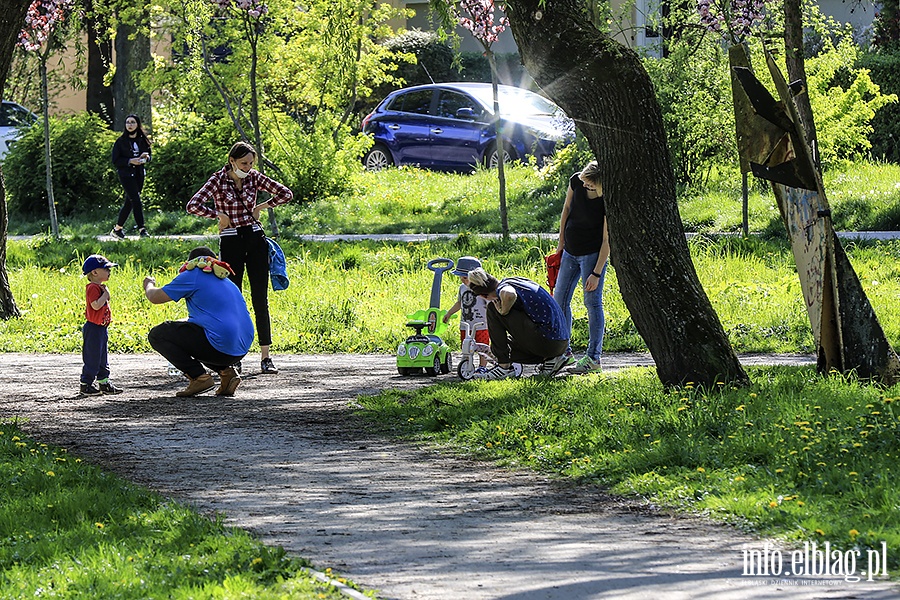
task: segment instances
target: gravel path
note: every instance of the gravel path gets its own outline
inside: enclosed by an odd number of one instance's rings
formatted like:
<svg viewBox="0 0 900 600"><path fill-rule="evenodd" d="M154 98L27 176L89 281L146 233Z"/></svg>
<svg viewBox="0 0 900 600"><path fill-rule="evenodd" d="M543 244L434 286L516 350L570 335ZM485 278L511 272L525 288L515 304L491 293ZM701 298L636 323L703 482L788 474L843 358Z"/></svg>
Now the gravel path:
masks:
<svg viewBox="0 0 900 600"><path fill-rule="evenodd" d="M329 567L388 599L649 599L746 599L899 598L900 587L880 582L742 576L742 549L762 550L764 542L698 518L671 516L634 500L610 497L602 490L463 459L375 434L351 411L355 397L388 388L417 388L434 382L429 378L398 377L393 357L370 355L276 356L281 375L249 374L233 399L173 397L183 382L165 375L165 362L156 355L113 355L113 381L126 389L124 395L87 398L76 396L81 356L2 354L0 360L0 418L24 417L23 428L37 439L59 445L129 479L189 503L206 513L225 513L228 523L249 529L267 543L284 546L289 552L309 558L320 570ZM648 355L610 355L603 358L607 369L651 362ZM811 357L776 357L784 363L810 362ZM772 362L774 357L742 357L743 363Z"/></svg>

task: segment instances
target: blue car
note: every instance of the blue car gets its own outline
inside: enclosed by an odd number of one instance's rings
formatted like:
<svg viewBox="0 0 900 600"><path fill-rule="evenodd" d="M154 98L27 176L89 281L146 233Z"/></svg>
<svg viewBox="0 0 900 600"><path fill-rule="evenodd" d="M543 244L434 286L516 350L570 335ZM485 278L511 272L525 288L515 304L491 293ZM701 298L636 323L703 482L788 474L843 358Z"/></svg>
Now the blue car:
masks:
<svg viewBox="0 0 900 600"><path fill-rule="evenodd" d="M434 169L471 171L475 166L495 167L499 160L499 150L494 130L493 97L491 83L439 83L406 88L391 93L363 120L362 131L374 137L374 143L363 159L366 169L375 171L394 165L412 165ZM533 155L539 165L552 155L558 144L567 144L574 140L574 124L557 105L534 92L501 84L498 89L502 145L506 161L521 160Z"/></svg>

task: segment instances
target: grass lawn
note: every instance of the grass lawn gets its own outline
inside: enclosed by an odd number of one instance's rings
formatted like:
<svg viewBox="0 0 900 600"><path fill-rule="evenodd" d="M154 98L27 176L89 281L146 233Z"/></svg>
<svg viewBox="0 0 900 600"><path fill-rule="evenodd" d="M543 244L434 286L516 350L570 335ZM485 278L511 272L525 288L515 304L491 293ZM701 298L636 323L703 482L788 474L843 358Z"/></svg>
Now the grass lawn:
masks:
<svg viewBox="0 0 900 600"><path fill-rule="evenodd" d="M352 177L349 192L340 196L318 198L313 202L288 204L275 210L280 230L286 238L302 234L365 233L452 233L499 232L498 186L495 173L481 169L472 174L442 173L405 167L374 173L361 171ZM860 162L825 172L825 191L833 209L834 226L839 230L900 230L900 165ZM506 172L509 224L511 232L536 233L557 232L569 172L550 176L529 166L510 165ZM714 169L704 187L679 190L678 201L686 232L739 232L742 224L741 175L735 168ZM749 199L749 231L782 236L783 229L773 195L766 184L751 179ZM150 231L159 234L215 234L214 220L197 218L182 211L165 213L151 206L144 209ZM65 237L90 236L109 233L118 208L70 217L60 216L60 230ZM49 220L36 221L10 215L10 234L36 234L49 232Z"/></svg>
<svg viewBox="0 0 900 600"><path fill-rule="evenodd" d="M0 598L13 599L41 597L122 599L149 598L250 598L262 600L346 598L334 587L317 580L305 570L309 565L305 560L287 557L283 549L266 547L241 529L225 527L219 518L214 520L90 465L60 449L30 440L12 422L0 422L0 523Z"/></svg>
<svg viewBox="0 0 900 600"><path fill-rule="evenodd" d="M689 385L679 389L663 389L651 368L630 369L610 374L542 380L536 377L495 382L443 383L416 391L390 391L362 400L366 414L391 434L438 444L454 452L606 486L616 493L640 496L667 507L710 515L764 536L774 536L801 546L805 540L844 549L881 549L881 542L887 542L890 570L900 568L900 487L900 437L896 436L900 418L900 386L882 388L835 375L823 378L808 368L769 367L749 369L753 386L735 390L724 383L709 391Z"/></svg>

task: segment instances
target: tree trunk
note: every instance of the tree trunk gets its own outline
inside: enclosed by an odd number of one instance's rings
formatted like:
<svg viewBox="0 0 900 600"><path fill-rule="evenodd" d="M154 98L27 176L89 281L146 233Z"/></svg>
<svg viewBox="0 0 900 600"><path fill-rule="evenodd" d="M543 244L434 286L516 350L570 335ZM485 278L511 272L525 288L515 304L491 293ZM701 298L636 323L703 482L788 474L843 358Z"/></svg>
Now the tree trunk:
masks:
<svg viewBox="0 0 900 600"><path fill-rule="evenodd" d="M749 382L701 285L692 264L676 202L674 179L661 112L650 80L637 55L591 25L584 5L576 0L519 0L506 6L511 29L527 71L548 95L575 119L600 164L607 210L612 261L624 301L655 362L660 380L667 385L678 385L689 381L710 386L721 380L743 385Z"/></svg>
<svg viewBox="0 0 900 600"><path fill-rule="evenodd" d="M136 78L138 73L147 67L151 62L150 42L149 37L139 32L133 25L121 25L117 28L115 41L116 61L116 72L113 82L114 110L114 129L124 131L124 121L127 114L136 114L140 116L144 128L152 131L151 103L149 94L143 91L139 86Z"/></svg>
<svg viewBox="0 0 900 600"><path fill-rule="evenodd" d="M801 0L785 0L784 4L785 26L784 36L785 48L785 56L788 82L802 81L805 89L807 79L805 68ZM793 96L800 121L816 167L821 170L818 150L816 129L808 93Z"/></svg>
<svg viewBox="0 0 900 600"><path fill-rule="evenodd" d="M47 196L52 235L55 239L59 239L59 230L53 186L52 171L52 158L50 138L49 105L47 71L47 61L50 50L49 44L40 58L41 93L42 103L42 115L44 130L45 185Z"/></svg>
<svg viewBox="0 0 900 600"><path fill-rule="evenodd" d="M18 0L0 0L0 94L4 91L7 78L12 61L13 53L19 32L24 24L25 16L29 3ZM10 287L6 266L8 227L8 215L2 176L0 171L0 318L7 320L20 315Z"/></svg>
<svg viewBox="0 0 900 600"><path fill-rule="evenodd" d="M86 107L87 111L97 115L105 121L109 126L113 126L113 91L111 86L105 85L104 79L112 60L112 42L98 33L104 25L106 20L91 18L86 20L85 24L87 31L87 55ZM88 15L93 14L93 0L87 0L85 6Z"/></svg>
<svg viewBox="0 0 900 600"><path fill-rule="evenodd" d="M498 76L495 55L489 48L485 48L485 53L488 58L491 71L491 75L494 121L493 125L498 155L497 169L499 193L499 209L502 239L508 242L510 235L508 221L508 211L506 197L505 158L505 146L503 142L498 93Z"/></svg>

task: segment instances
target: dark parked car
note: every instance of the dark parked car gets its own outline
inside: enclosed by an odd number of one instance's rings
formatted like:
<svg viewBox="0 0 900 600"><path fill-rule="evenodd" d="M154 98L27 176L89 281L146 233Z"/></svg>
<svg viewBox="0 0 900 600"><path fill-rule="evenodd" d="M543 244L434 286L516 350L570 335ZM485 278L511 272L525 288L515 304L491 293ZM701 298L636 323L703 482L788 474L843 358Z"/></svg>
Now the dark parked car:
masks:
<svg viewBox="0 0 900 600"><path fill-rule="evenodd" d="M391 165L415 165L434 169L469 170L480 164L490 168L496 166L499 156L494 130L493 97L491 83L439 83L412 87L393 92L363 120L362 131L374 136L374 144L362 160L368 170L379 170ZM506 161L535 156L539 165L552 154L557 144L566 144L574 140L574 123L551 101L533 92L515 87L500 85L499 92L501 134Z"/></svg>

